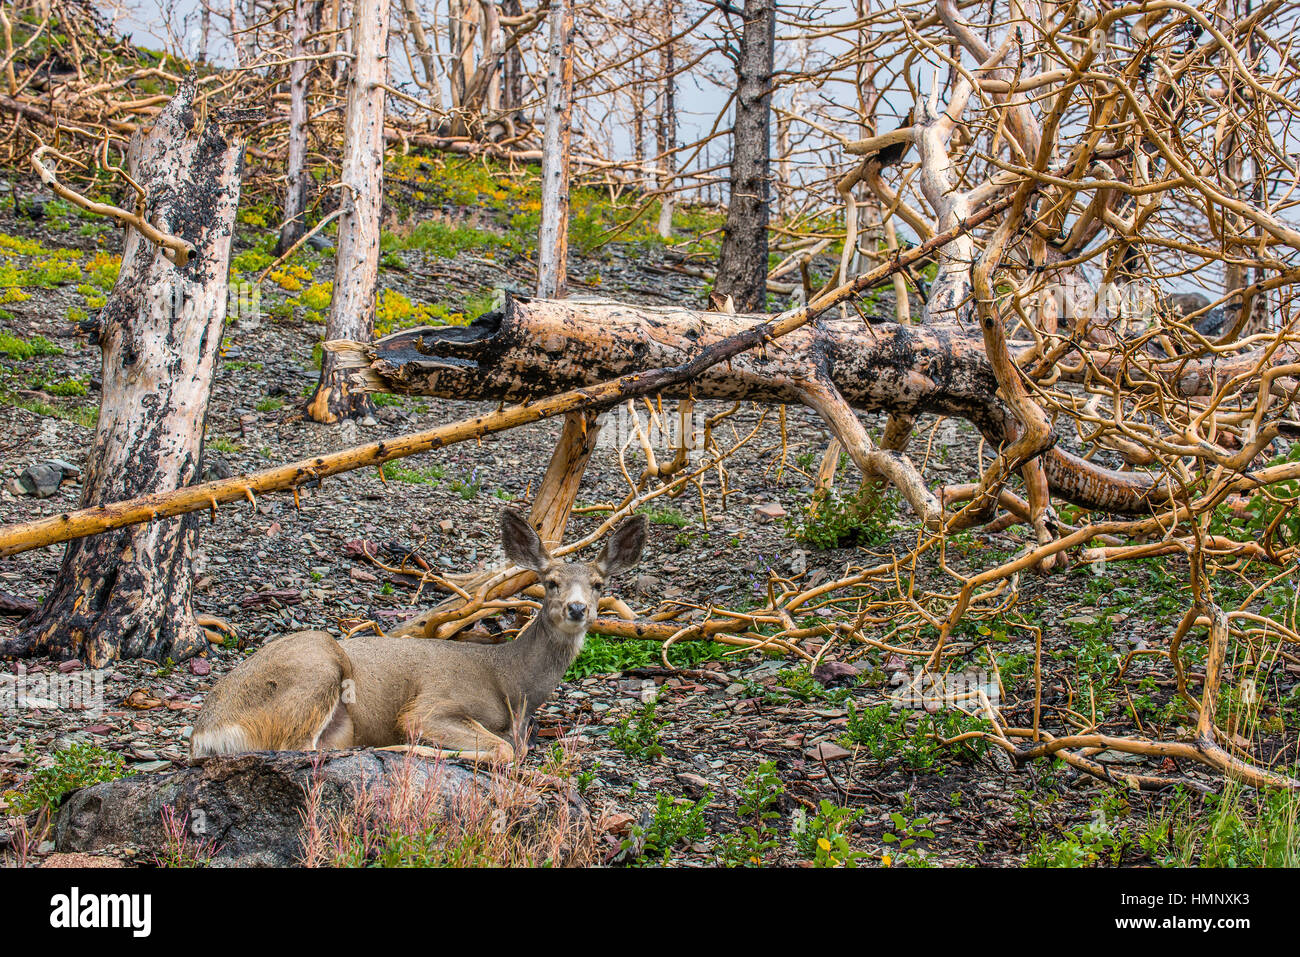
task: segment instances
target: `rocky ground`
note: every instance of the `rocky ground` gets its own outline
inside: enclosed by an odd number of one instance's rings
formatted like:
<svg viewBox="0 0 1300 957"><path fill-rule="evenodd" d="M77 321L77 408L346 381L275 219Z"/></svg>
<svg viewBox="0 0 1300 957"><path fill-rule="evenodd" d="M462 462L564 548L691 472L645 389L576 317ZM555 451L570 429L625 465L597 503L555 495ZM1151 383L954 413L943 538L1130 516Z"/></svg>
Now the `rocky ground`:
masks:
<svg viewBox="0 0 1300 957"><path fill-rule="evenodd" d="M1162 813L1164 797L1115 798L1117 792L1062 766L1017 767L993 752L924 746L910 737L915 721L895 731L894 747L872 748L845 726L881 704L911 667L900 658L866 648L836 647L826 660L846 663L811 676L791 659L687 647L681 672L662 668L656 650L594 640L540 717L539 735L526 760L542 767L559 737L575 737L575 782L602 822L601 850L611 863L636 861L638 846L678 864L808 864L817 842L797 839L800 818L830 822L847 807L846 846L826 851L870 864L1021 864L1044 842L1066 841L1104 806L1122 808L1136 834ZM272 634L367 619L390 625L427 606L434 597L366 561L356 542L374 542L391 555L414 553L439 571L467 571L500 561L495 515L505 502L526 503L544 470L560 426L544 422L402 462L385 483L373 470L343 474L295 502L284 494L202 515L196 571L196 610L229 621L239 637L188 663L121 661L106 675L107 710L95 716L36 707L0 713L0 792L22 789L58 748L80 740L120 754L135 772L184 765L193 715L215 681ZM819 549L794 539L783 516L801 515L827 432L811 412L787 409L785 458L776 410L742 409L727 426L741 435L767 414L756 437L726 463L729 493L723 501L716 474L706 480L707 524L697 496L684 495L656 514L643 566L615 588L642 615L678 600L740 608L760 605L768 569L807 581L824 580L909 541L907 512L892 516L871 547ZM207 425L208 475L247 471L471 416L485 408L472 402L402 399L380 406L372 423L323 426L303 420L301 406L317 375L312 355L323 328L284 304L291 292L268 280L258 315L238 318L227 331ZM0 407L0 524L76 508L96 403L99 354L77 327L86 294L69 282L5 305L4 331L27 342L42 336L61 352L4 360L8 401ZM1070 674L1088 627L1117 638L1107 649L1163 640L1171 621L1143 573L1129 583L1115 570L1109 588L1097 589L1077 571L1021 580L1016 615L1043 630L1044 657ZM388 260L382 282L417 303L461 303L468 292L531 283L526 261L464 252L447 259L405 249ZM601 294L645 303L704 302L704 284L664 269L660 252L616 248L593 259L575 255L571 270L578 285L597 275ZM0 561L0 606L38 602L57 573L62 550L50 547ZM934 431L928 474L936 482L964 481L974 474L975 438L963 424L945 421ZM16 218L6 205L0 229L56 248L117 249L118 234ZM956 569L980 568L1024 544L1023 528L965 537L947 558ZM587 471L580 504L618 501L627 486L613 449L600 448ZM3 663L12 674L64 670L76 664L39 660ZM1008 685L1007 714L1026 719L1029 684ZM1169 704L1168 676L1154 674L1144 690L1156 710ZM1006 656L1033 654L1027 631L1000 634ZM1150 862L1131 840L1114 855L1114 863ZM329 278L327 254L308 262L311 282ZM26 467L52 462L54 473L19 481ZM1120 707L1109 729L1133 733L1133 721ZM1145 768L1203 779L1194 768L1156 765ZM62 394L49 385L85 382L85 396ZM50 498L28 494L41 481L60 483ZM0 620L0 637L20 627L13 611ZM1131 760L1111 752L1100 759L1130 768ZM1121 605L1109 592L1127 588L1132 601ZM1051 686L1064 702L1069 678ZM573 528L590 528L589 516L577 516ZM935 562L922 575L942 581Z"/></svg>

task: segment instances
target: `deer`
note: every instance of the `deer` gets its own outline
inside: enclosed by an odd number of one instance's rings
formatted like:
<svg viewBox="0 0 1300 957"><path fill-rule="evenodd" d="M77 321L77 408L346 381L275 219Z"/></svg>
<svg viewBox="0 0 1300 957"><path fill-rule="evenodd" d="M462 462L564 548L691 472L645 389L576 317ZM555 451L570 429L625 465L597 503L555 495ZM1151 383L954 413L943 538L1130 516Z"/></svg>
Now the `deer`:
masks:
<svg viewBox="0 0 1300 957"><path fill-rule="evenodd" d="M514 565L536 573L544 591L540 610L514 640L496 644L370 635L337 640L325 631L302 631L273 639L219 680L202 705L191 734L191 756L196 759L221 754L263 750L313 751L367 747L499 762L513 761L516 743L539 707L550 697L581 650L609 579L638 565L647 536L645 515L628 518L615 529L594 563L566 562L553 558L528 520L515 508L505 508L499 517L505 556Z"/></svg>

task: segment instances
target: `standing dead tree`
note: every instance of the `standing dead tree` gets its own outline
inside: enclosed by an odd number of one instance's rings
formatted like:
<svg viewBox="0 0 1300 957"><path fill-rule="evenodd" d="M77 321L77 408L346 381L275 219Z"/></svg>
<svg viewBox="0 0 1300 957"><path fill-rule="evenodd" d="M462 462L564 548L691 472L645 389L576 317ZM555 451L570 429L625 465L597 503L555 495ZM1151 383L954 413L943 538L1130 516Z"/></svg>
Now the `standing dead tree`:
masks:
<svg viewBox="0 0 1300 957"><path fill-rule="evenodd" d="M770 175L771 87L774 59L776 11L776 0L746 0L736 61L737 85L732 133L731 174L726 223L714 290L721 296L730 296L738 311L761 311L766 301Z"/></svg>
<svg viewBox="0 0 1300 957"><path fill-rule="evenodd" d="M309 69L307 40L311 18L318 7L318 0L294 0L290 51L289 84L290 101L284 208L284 217L277 243L277 253L284 253L302 238L306 229L306 211L310 178L307 162L308 144L308 85Z"/></svg>
<svg viewBox="0 0 1300 957"><path fill-rule="evenodd" d="M372 333L378 282L383 185L384 131L390 4L386 0L369 3L358 2L353 12L353 48L355 52L348 88L341 183L343 212L340 218L333 293L326 335L341 338L369 338ZM317 422L329 422L366 415L370 407L366 397L352 392L329 355L322 362L320 381L307 412Z"/></svg>
<svg viewBox="0 0 1300 957"><path fill-rule="evenodd" d="M538 294L547 297L563 296L567 280L570 154L573 86L573 12L570 0L552 0L549 17L549 36L545 123L542 168L541 220L538 239Z"/></svg>
<svg viewBox="0 0 1300 957"><path fill-rule="evenodd" d="M165 236L160 246L135 227L129 231L120 275L94 333L103 352L103 397L83 489L83 507L184 487L197 478L209 394L226 311L229 251L239 194L243 139L234 123L218 113L201 124L192 83L183 84L148 132L131 139L128 174L140 191L135 217ZM47 598L16 641L21 653L80 658L97 667L119 658L183 659L205 646L191 606L191 556L197 531L193 519L180 518L124 529L71 543ZM34 159L45 176L55 179L45 153Z"/></svg>

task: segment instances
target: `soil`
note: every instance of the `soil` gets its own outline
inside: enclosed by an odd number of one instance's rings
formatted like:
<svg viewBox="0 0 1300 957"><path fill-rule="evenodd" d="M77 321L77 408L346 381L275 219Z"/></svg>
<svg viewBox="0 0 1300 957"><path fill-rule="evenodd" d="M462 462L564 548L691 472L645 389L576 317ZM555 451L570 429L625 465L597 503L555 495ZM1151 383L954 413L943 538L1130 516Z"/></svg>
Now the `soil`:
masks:
<svg viewBox="0 0 1300 957"><path fill-rule="evenodd" d="M792 678L796 660L716 647L715 657L674 672L651 660L627 671L570 677L540 712L538 737L526 760L542 765L559 736L576 736L577 784L603 822L602 847L611 863L635 859L625 847L638 825L649 825L660 793L681 804L708 798L705 832L671 849L674 864L748 863L809 864L789 832L798 813L815 817L822 801L861 812L848 835L864 864L1021 865L1037 845L1091 819L1098 800L1117 791L1087 775L1045 762L1018 768L995 750L945 749L927 767L897 749L879 755L844 738L850 712L885 704L912 664L867 646L832 646L823 660L849 662L861 672L831 684ZM464 572L499 562L496 515L506 500L525 505L545 470L560 424L544 422L402 462L408 469L440 468L440 479L384 482L373 470L344 474L301 496L271 495L203 517L194 574L196 611L225 619L239 637L188 663L121 661L106 674L107 710L99 716L36 707L0 715L0 792L21 787L56 748L80 739L119 753L138 772L185 763L189 728L205 694L221 676L270 636L311 626L342 634L343 624L367 618L389 626L432 604L437 596L370 564L350 542L373 541L389 556L418 555L434 570ZM808 409L786 408L784 450L778 409L741 408L724 429L742 435L764 417L756 437L726 462L728 495L722 497L716 471L705 480L707 517L695 492L676 498L651 529L645 560L613 589L643 616L675 600L732 607L761 606L768 569L802 581L825 580L909 545L916 533L903 506L872 544L821 550L796 540L770 503L797 518L806 504L828 432ZM488 407L473 402L405 399L378 408L373 424L317 425L302 417L303 396L317 378L311 355L323 328L295 315L272 318L268 310L286 294L267 281L259 320L229 323L207 423L209 474L248 471L472 416ZM531 285L528 262L465 254L442 260L403 250L380 280L418 302L455 302L479 287ZM79 300L70 287L58 287L9 306L11 335L47 337L64 353L9 363L18 376L98 378L99 353L66 313ZM594 259L575 254L570 268L575 287L598 275L600 294L635 302L706 302L706 284L667 270L656 251L614 246ZM1015 613L1042 630L1045 664L1071 667L1079 638L1067 621L1104 616L1082 590L1080 572L1019 578ZM37 462L56 458L83 467L93 430L73 420L0 405L0 484ZM920 457L930 441L928 476L936 482L966 482L976 474L977 438L963 423L921 421L912 451ZM62 551L56 546L0 560L0 595L37 603L58 572ZM770 806L775 845L747 854L744 845L724 846L759 820L739 812L762 763L770 762L784 790ZM976 533L947 555L951 566L970 572L1025 545L1027 530L1015 527L998 534ZM120 249L120 234L85 236L16 217L6 204L0 230L58 246ZM45 501L0 490L0 523L10 523L77 507L81 486L70 480ZM601 447L587 470L580 504L619 501L627 486L615 450ZM661 755L636 757L614 744L610 733L654 700ZM1112 622L1126 645L1163 641L1173 623L1153 613ZM1112 766L1214 783L1197 769L1110 754L1099 757ZM1002 703L1008 721L1024 725L1032 711L1032 683L1024 683ZM86 397L36 396L67 414L96 405L94 388ZM1164 796L1129 795L1135 823L1159 812ZM997 652L1034 655L1030 633L1015 628ZM59 670L59 661L3 662L15 674ZM888 838L900 833L899 815L922 836L908 850ZM1068 680L1048 677L1049 700L1064 704ZM1121 707L1107 731L1138 732ZM929 558L922 579L955 586ZM16 632L20 618L0 618L0 637ZM570 526L574 533L592 527L593 515L582 514ZM328 255L316 267L316 281L329 278ZM1170 700L1167 681L1155 692L1158 703ZM1144 862L1132 848L1117 863ZM701 403L706 415L723 411L721 404Z"/></svg>

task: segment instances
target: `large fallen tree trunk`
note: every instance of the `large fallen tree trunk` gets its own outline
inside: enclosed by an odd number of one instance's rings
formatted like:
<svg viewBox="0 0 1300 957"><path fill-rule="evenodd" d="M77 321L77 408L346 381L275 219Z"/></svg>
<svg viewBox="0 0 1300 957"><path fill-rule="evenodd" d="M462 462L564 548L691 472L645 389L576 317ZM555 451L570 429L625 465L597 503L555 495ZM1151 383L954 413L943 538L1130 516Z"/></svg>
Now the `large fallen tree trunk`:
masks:
<svg viewBox="0 0 1300 957"><path fill-rule="evenodd" d="M630 398L666 393L686 382L701 377L709 368L799 329L834 305L873 286L931 253L938 245L950 241L957 230L969 229L1006 208L996 202L952 231L936 237L857 278L819 296L806 305L745 328L735 335L694 352L685 363L673 367L634 372L596 386L589 386L399 438L377 442L238 477L116 501L0 528L0 557L121 528L195 512L277 490L293 490L331 475L397 459L569 412L603 409ZM366 345L344 342L328 346L365 364ZM0 643L0 656L26 654L23 643ZM561 445L577 462L583 443L562 441ZM577 480L557 471L553 485Z"/></svg>
<svg viewBox="0 0 1300 957"><path fill-rule="evenodd" d="M927 525L935 525L940 509L905 455L874 446L855 412L880 412L911 416L929 413L966 418L996 447L1016 437L1017 421L1001 398L979 326L956 324L905 325L833 318L802 326L765 345L712 366L696 377L666 385L660 394L667 398L708 398L804 404L817 409L862 470L893 481ZM401 332L369 344L336 342L329 344L358 387L373 391L467 399L521 401L589 386L641 370L678 367L700 351L760 326L770 317L697 312L684 309L631 306L605 300L532 300L513 298L498 312L486 314L467 327L424 328ZM1090 509L1137 514L1169 503L1170 495L1160 473L1109 470L1053 446L1042 455L1050 487L1058 497Z"/></svg>

